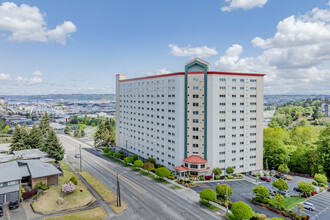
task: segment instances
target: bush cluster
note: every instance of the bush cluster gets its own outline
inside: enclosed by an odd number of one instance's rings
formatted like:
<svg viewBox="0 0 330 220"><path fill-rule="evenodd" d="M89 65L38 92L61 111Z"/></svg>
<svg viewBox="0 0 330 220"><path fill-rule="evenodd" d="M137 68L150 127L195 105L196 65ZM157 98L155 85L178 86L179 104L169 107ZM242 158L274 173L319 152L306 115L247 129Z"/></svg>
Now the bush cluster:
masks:
<svg viewBox="0 0 330 220"><path fill-rule="evenodd" d="M38 194L38 190L36 189L32 189L22 194L23 201L24 200L25 200L32 197L33 196L37 194Z"/></svg>
<svg viewBox="0 0 330 220"><path fill-rule="evenodd" d="M178 183L187 187L190 186L194 186L194 182L191 180L187 178L181 179L183 178L178 178L176 182L178 182Z"/></svg>
<svg viewBox="0 0 330 220"><path fill-rule="evenodd" d="M75 176L72 176L70 179L71 182L75 185L79 184L78 183L77 180Z"/></svg>
<svg viewBox="0 0 330 220"><path fill-rule="evenodd" d="M41 182L40 182L36 184L35 188L38 189L46 190L49 189L49 186L45 184L44 184Z"/></svg>

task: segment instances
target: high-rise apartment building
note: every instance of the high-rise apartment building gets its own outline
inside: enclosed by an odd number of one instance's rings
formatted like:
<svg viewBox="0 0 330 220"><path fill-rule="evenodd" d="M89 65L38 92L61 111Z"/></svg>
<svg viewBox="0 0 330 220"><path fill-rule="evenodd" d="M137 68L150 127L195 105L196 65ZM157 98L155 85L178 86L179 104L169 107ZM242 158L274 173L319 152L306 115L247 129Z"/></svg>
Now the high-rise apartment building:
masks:
<svg viewBox="0 0 330 220"><path fill-rule="evenodd" d="M253 74L209 71L209 64L197 58L185 64L185 72L181 72L129 79L125 79L125 75L119 73L116 78L116 146L132 154L136 154L143 158L153 157L156 162L180 173L187 172L193 175L206 175L211 173L213 168L219 167L223 170L230 166L234 168L236 172L248 172L263 169L263 74Z"/></svg>

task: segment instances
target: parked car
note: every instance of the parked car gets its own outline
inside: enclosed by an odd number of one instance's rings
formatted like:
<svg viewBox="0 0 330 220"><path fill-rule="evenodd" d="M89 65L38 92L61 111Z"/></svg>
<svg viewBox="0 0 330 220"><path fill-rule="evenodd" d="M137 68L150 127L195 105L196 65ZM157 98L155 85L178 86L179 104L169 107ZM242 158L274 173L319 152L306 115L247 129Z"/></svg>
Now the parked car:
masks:
<svg viewBox="0 0 330 220"><path fill-rule="evenodd" d="M293 179L291 175L284 175L285 179L285 180L292 181L293 181Z"/></svg>
<svg viewBox="0 0 330 220"><path fill-rule="evenodd" d="M80 158L80 154L78 153L76 154L75 155L76 158Z"/></svg>
<svg viewBox="0 0 330 220"><path fill-rule="evenodd" d="M275 196L276 192L277 191L272 190L268 190L270 196Z"/></svg>
<svg viewBox="0 0 330 220"><path fill-rule="evenodd" d="M327 191L330 192L330 188L328 188Z"/></svg>
<svg viewBox="0 0 330 220"><path fill-rule="evenodd" d="M284 195L284 196L289 194L289 190L282 190L284 191L279 191L280 194Z"/></svg>
<svg viewBox="0 0 330 220"><path fill-rule="evenodd" d="M2 205L0 203L0 217L4 216L2 215L4 214Z"/></svg>
<svg viewBox="0 0 330 220"><path fill-rule="evenodd" d="M298 192L302 192L302 190L298 187L294 187L293 190Z"/></svg>
<svg viewBox="0 0 330 220"><path fill-rule="evenodd" d="M311 203L307 202L302 202L301 204L303 205L305 209L307 209L311 211L314 211L315 210L315 206Z"/></svg>
<svg viewBox="0 0 330 220"><path fill-rule="evenodd" d="M9 210L11 210L19 208L19 204L18 200L14 200L16 201L10 201L9 204Z"/></svg>
<svg viewBox="0 0 330 220"><path fill-rule="evenodd" d="M280 178L286 180L285 176L281 174L277 173L279 174L274 175L274 177L280 179Z"/></svg>
<svg viewBox="0 0 330 220"><path fill-rule="evenodd" d="M271 182L271 178L266 176L262 176L264 177L260 177L259 179L267 182Z"/></svg>

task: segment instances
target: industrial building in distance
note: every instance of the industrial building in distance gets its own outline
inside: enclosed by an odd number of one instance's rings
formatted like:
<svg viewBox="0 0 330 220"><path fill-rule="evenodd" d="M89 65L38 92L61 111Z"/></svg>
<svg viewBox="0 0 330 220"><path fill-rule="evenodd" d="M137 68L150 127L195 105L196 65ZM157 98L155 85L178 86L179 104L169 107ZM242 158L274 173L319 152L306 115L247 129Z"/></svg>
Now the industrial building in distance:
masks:
<svg viewBox="0 0 330 220"><path fill-rule="evenodd" d="M186 71L145 77L126 79L124 74L117 74L116 80L116 146L131 154L136 154L145 159L151 157L155 159L157 163L165 166L179 174L185 173L198 176L211 174L213 168L218 167L224 170L228 167L233 167L236 173L246 173L263 168L263 74L238 73L210 71L208 63L197 58L185 64Z"/></svg>

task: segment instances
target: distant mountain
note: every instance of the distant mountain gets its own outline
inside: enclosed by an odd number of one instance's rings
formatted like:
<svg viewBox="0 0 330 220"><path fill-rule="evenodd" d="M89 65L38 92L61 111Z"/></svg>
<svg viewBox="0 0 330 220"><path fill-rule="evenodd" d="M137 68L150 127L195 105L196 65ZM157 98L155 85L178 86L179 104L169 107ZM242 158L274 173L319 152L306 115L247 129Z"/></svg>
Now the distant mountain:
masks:
<svg viewBox="0 0 330 220"><path fill-rule="evenodd" d="M43 100L47 99L58 100L62 99L67 100L99 100L102 98L104 98L108 100L115 100L115 94L50 94L48 95L31 95L27 96L19 95L6 95L2 96L6 99L23 100Z"/></svg>

